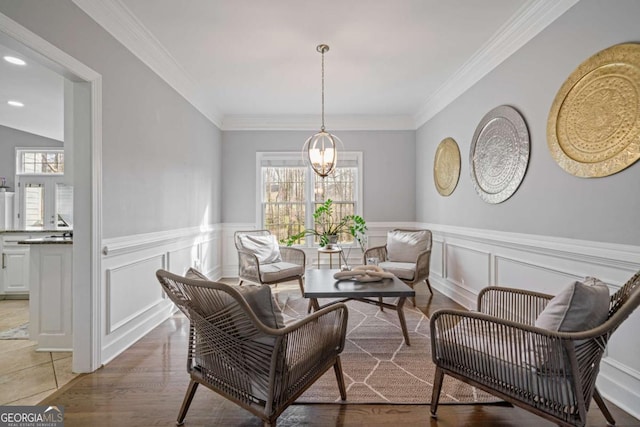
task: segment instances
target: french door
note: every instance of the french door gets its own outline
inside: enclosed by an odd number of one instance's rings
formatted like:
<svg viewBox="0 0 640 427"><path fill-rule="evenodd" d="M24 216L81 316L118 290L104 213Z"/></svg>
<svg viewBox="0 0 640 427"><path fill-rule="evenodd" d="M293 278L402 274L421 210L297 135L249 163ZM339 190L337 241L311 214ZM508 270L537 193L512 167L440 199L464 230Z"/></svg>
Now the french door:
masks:
<svg viewBox="0 0 640 427"><path fill-rule="evenodd" d="M63 182L63 176L35 176L21 175L17 177L18 199L16 218L20 229L28 230L39 229L67 229L73 226L73 187Z"/></svg>

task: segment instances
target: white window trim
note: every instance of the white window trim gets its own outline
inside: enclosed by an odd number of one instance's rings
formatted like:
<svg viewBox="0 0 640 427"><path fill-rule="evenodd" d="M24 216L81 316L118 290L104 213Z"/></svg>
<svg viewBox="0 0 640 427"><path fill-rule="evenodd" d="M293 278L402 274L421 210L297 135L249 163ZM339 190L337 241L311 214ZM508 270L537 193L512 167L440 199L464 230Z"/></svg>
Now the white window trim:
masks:
<svg viewBox="0 0 640 427"><path fill-rule="evenodd" d="M26 173L20 172L22 168L20 162L21 157L21 153L39 153L43 152L52 153L60 153L64 154L64 148L46 147L15 147L15 176L60 176L65 174L63 173L51 173L47 174L39 173Z"/></svg>
<svg viewBox="0 0 640 427"><path fill-rule="evenodd" d="M313 194L312 177L313 171L305 162L300 152L256 152L256 200L255 207L256 229L262 229L264 221L262 217L262 186L263 188L261 168L263 161L271 159L294 161L299 161L301 166L307 167L305 178L306 182L305 191L305 195ZM338 153L338 157L337 166L340 166L340 159L356 160L358 167L358 175L354 190L355 196L355 205L354 214L364 217L363 212L363 186L364 176L363 153L360 151L344 151ZM308 242L314 239L307 239L307 243L302 245L296 245L297 247L308 248L314 248L319 246ZM306 219L307 223L313 223L313 211L306 210ZM355 242L350 245L345 245L345 247L357 247Z"/></svg>

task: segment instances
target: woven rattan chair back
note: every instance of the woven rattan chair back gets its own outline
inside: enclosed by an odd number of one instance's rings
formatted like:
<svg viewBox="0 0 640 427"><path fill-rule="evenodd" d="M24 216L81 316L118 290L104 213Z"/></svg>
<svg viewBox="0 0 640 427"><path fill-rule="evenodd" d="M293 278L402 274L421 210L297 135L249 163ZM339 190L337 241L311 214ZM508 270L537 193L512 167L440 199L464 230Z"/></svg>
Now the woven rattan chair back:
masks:
<svg viewBox="0 0 640 427"><path fill-rule="evenodd" d="M178 416L178 425L182 424L198 385L202 384L262 418L266 425L274 425L278 415L328 369L334 367L341 397L346 400L346 394L339 356L344 347L346 332L347 310L343 304L319 311L293 324L281 329L272 329L261 322L235 286L210 281L185 278L160 269L156 275L162 287L169 297L187 317L190 323L187 357L187 370L192 378Z"/></svg>
<svg viewBox="0 0 640 427"><path fill-rule="evenodd" d="M551 299L551 295L503 287L487 287L480 292L478 298L478 312L467 312L452 310L441 310L434 313L431 319L431 336L433 360L437 367L432 402L432 415L436 412L444 373L452 376L562 425L569 426L584 426L592 397L610 424L616 424L596 387L596 380L603 355L610 337L640 304L640 271L611 296L608 319L597 327L579 332L554 332L535 327L535 320Z"/></svg>

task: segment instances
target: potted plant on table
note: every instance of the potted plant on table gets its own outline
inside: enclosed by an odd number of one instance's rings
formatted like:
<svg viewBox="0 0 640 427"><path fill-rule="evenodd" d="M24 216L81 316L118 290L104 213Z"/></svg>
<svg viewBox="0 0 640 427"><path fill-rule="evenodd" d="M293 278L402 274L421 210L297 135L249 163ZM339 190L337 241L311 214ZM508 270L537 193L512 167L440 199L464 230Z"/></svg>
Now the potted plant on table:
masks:
<svg viewBox="0 0 640 427"><path fill-rule="evenodd" d="M338 235L347 233L353 236L363 251L365 244L365 235L367 228L365 220L360 215L347 215L336 221L333 214L333 201L329 199L317 207L313 215L315 228L311 229L305 229L291 236L284 240L287 246L291 246L294 243L309 235L318 236L320 246L331 248L331 245L337 243Z"/></svg>

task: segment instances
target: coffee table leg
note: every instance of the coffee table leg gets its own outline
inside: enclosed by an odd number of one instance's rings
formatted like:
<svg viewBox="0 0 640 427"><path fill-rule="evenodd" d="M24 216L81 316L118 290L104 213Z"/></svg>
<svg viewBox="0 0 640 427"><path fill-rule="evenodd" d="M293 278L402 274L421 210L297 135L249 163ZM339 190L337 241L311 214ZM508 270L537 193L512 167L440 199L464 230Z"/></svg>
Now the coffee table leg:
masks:
<svg viewBox="0 0 640 427"><path fill-rule="evenodd" d="M404 318L403 306L405 302L406 298L404 297L400 297L397 306L397 311L402 330L404 336L405 342L407 346L410 346L410 344L407 327L405 317Z"/></svg>
<svg viewBox="0 0 640 427"><path fill-rule="evenodd" d="M316 298L311 298L310 301L310 305L308 311L309 312L312 306L314 312L319 310L320 308L318 301Z"/></svg>

